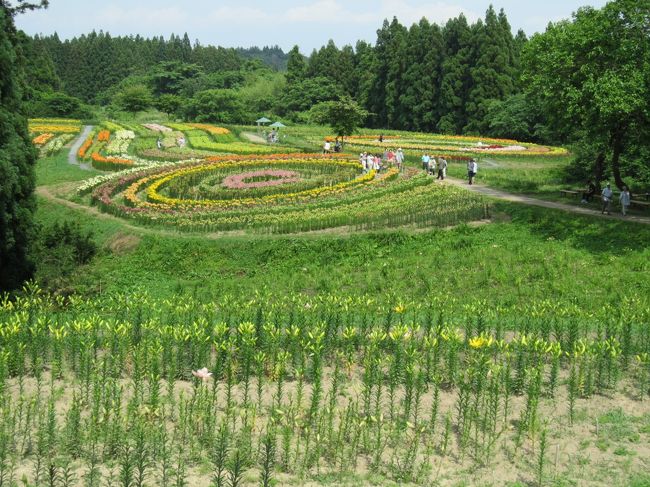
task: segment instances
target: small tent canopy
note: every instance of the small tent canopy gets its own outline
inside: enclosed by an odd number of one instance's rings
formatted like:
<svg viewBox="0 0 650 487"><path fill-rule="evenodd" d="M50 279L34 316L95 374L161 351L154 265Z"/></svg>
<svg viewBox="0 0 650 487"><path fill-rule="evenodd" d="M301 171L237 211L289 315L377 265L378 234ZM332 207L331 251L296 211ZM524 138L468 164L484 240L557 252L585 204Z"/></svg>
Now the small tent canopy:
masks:
<svg viewBox="0 0 650 487"><path fill-rule="evenodd" d="M276 122L270 125L271 128L283 128L287 126L285 125L280 122Z"/></svg>
<svg viewBox="0 0 650 487"><path fill-rule="evenodd" d="M269 123L271 122L271 120L265 117L259 118L261 119L256 120L257 125Z"/></svg>

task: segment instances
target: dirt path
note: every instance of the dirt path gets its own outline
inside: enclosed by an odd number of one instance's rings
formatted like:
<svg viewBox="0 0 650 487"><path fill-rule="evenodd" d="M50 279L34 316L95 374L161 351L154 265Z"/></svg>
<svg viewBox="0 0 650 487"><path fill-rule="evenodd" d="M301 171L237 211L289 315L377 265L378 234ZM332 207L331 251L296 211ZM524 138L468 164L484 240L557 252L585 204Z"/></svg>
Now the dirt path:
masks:
<svg viewBox="0 0 650 487"><path fill-rule="evenodd" d="M625 221L631 221L644 224L650 224L650 218L641 216L629 215L624 217L619 213L613 213L610 215L604 215L599 211L590 208L549 201L508 193L479 184L469 185L466 181L453 178L447 178L446 182L455 186L461 187L470 191L484 195L496 199L522 204L566 211L571 213Z"/></svg>
<svg viewBox="0 0 650 487"><path fill-rule="evenodd" d="M74 141L70 149L68 156L68 162L73 165L78 165L82 169L87 170L91 169L90 165L85 163L80 163L77 159L77 154L80 148L89 135L93 128L93 126L84 126L82 131L78 138Z"/></svg>
<svg viewBox="0 0 650 487"><path fill-rule="evenodd" d="M242 132L241 134L242 136L250 141L255 143L266 144L267 142L263 137L253 133L249 132Z"/></svg>

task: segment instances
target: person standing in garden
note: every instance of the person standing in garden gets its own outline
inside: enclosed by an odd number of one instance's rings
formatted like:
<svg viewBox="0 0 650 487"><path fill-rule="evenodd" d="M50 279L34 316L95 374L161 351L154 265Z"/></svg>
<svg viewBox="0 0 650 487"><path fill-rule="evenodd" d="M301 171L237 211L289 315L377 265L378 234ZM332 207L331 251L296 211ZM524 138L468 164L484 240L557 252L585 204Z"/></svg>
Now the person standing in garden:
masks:
<svg viewBox="0 0 650 487"><path fill-rule="evenodd" d="M478 169L478 165L475 159L471 159L468 164L468 171L469 185L473 185L474 179L477 173Z"/></svg>
<svg viewBox="0 0 650 487"><path fill-rule="evenodd" d="M444 180L446 175L447 163L447 161L442 157L440 157L438 163L438 174L437 179L440 180Z"/></svg>
<svg viewBox="0 0 650 487"><path fill-rule="evenodd" d="M435 173L437 161L436 161L435 157L431 157L428 164L428 174L432 175L432 177Z"/></svg>
<svg viewBox="0 0 650 487"><path fill-rule="evenodd" d="M596 187L592 180L587 181L587 187L585 193L584 191L583 195L581 203L586 203L590 202L596 192Z"/></svg>
<svg viewBox="0 0 650 487"><path fill-rule="evenodd" d="M324 154L328 154L331 153L331 143L328 141L330 140L326 140L324 144L323 151Z"/></svg>
<svg viewBox="0 0 650 487"><path fill-rule="evenodd" d="M602 194L603 204L601 214L605 214L605 210L609 216L610 215L611 203L612 198L613 194L610 183L607 183L606 187L602 190Z"/></svg>
<svg viewBox="0 0 650 487"><path fill-rule="evenodd" d="M422 168L424 171L428 171L429 167L430 158L428 154L426 153L424 153L422 157Z"/></svg>
<svg viewBox="0 0 650 487"><path fill-rule="evenodd" d="M620 194L619 199L621 206L622 215L625 216L628 208L630 206L631 200L631 196L629 190L627 186L623 186L623 189Z"/></svg>
<svg viewBox="0 0 650 487"><path fill-rule="evenodd" d="M401 148L398 148L395 157L397 167L400 172L402 171L402 165L404 162L404 155Z"/></svg>

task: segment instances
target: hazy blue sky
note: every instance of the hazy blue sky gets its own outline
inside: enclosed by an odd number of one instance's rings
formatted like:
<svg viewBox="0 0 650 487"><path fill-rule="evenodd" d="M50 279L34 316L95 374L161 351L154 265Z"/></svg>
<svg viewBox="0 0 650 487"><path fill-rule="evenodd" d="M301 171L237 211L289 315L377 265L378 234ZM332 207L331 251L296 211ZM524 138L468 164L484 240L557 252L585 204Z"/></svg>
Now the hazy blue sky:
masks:
<svg viewBox="0 0 650 487"><path fill-rule="evenodd" d="M482 17L490 4L490 0L354 0L308 0L304 1L288 0L261 1L209 0L174 1L166 0L52 0L48 10L24 14L17 18L17 25L29 34L57 32L61 38L69 38L95 29L107 31L114 35L140 34L146 36L188 33L191 40L197 39L203 44L214 44L228 47L277 44L287 50L297 43L305 54L333 39L339 46L362 39L372 42L376 41L376 32L384 19L396 16L403 23L409 25L424 16L433 22L442 23L462 12L472 21ZM573 12L582 5L603 6L606 0L499 0L494 2L495 9L505 9L514 31L521 28L528 34L544 30L548 22L570 17Z"/></svg>

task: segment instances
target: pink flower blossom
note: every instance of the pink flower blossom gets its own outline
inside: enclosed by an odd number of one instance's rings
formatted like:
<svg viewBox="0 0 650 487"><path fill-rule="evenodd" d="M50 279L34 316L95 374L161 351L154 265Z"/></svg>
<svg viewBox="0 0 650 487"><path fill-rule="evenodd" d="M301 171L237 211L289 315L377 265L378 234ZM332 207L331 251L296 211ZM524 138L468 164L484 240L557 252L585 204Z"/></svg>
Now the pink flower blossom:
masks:
<svg viewBox="0 0 650 487"><path fill-rule="evenodd" d="M208 380L212 375L213 374L207 370L209 369L205 368L200 369L195 371L192 371L192 374L196 377L204 381Z"/></svg>

